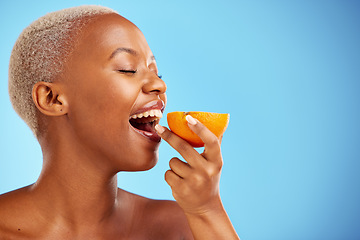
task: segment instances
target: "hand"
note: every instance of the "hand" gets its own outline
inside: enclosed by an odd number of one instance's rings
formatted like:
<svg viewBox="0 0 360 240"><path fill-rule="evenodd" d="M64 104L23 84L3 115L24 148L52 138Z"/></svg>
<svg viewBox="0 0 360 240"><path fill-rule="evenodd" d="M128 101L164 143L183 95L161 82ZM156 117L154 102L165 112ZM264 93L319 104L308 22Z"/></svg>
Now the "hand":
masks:
<svg viewBox="0 0 360 240"><path fill-rule="evenodd" d="M165 173L165 179L171 188L175 199L186 214L203 215L210 211L222 210L222 206L219 191L219 182L223 163L220 146L221 144L219 139L199 121L188 115L186 117L190 129L200 137L204 143L204 152L200 154L188 143L166 128L159 125L155 126L159 135L175 149L187 161L185 162L177 158L172 158L169 163L171 169Z"/></svg>

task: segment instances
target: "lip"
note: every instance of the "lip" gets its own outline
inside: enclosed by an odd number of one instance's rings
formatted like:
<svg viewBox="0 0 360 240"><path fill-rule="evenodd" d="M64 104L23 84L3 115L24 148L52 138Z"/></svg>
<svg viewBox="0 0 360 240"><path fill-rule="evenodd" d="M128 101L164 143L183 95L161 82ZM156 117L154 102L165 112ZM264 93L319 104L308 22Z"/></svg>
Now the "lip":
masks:
<svg viewBox="0 0 360 240"><path fill-rule="evenodd" d="M130 116L148 111L155 109L157 109L163 112L165 108L165 105L163 101L161 100L154 100L152 101L147 103L139 109L135 110L134 112L130 114ZM150 132L148 131L144 131L136 128L129 123L129 124L134 131L138 133L142 136L148 139L153 142L158 143L161 141L161 137L157 134L155 130Z"/></svg>
<svg viewBox="0 0 360 240"><path fill-rule="evenodd" d="M131 112L130 116L137 114L139 114L150 110L157 109L162 111L160 112L163 112L165 108L165 105L163 101L161 100L154 100L152 101L147 103L142 107L141 108L136 110L132 113Z"/></svg>
<svg viewBox="0 0 360 240"><path fill-rule="evenodd" d="M136 128L134 128L130 123L131 128L136 132L140 134L142 136L152 141L152 142L159 143L161 141L161 137L155 132L149 132L140 130Z"/></svg>

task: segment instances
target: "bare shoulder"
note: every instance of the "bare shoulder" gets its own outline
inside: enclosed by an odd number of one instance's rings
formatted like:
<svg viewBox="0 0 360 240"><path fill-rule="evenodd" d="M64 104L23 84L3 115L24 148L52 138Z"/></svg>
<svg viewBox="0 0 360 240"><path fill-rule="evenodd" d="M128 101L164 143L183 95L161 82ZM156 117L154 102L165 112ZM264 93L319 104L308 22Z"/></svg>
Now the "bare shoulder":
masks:
<svg viewBox="0 0 360 240"><path fill-rule="evenodd" d="M178 223L175 225L187 225L187 221L185 216L182 210L179 206L175 201L165 200L157 200L149 199L146 205L146 207L150 214L153 214L158 216L158 220L163 222L166 223Z"/></svg>
<svg viewBox="0 0 360 240"><path fill-rule="evenodd" d="M147 226L149 231L147 234L151 239L168 239L189 240L193 239L191 231L187 220L185 215L183 211L175 201L167 200L156 200L143 197L138 195L133 195L138 205L136 208L138 212L142 212L141 219L140 223L142 227Z"/></svg>
<svg viewBox="0 0 360 240"><path fill-rule="evenodd" d="M158 239L193 239L191 231L187 220L183 211L175 201L163 200L153 200L149 199L146 206L147 217L153 221L153 229L157 230L157 234Z"/></svg>
<svg viewBox="0 0 360 240"><path fill-rule="evenodd" d="M25 237L28 228L31 216L29 205L30 202L27 194L29 186L22 188L0 195L0 239L15 239L19 237Z"/></svg>

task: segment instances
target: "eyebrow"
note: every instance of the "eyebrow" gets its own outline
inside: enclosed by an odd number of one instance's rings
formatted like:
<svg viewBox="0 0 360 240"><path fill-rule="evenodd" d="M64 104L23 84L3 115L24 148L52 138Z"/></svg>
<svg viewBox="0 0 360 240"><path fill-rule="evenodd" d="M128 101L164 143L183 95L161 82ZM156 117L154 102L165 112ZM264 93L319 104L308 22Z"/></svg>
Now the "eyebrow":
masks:
<svg viewBox="0 0 360 240"><path fill-rule="evenodd" d="M118 54L122 52L128 53L132 55L136 56L139 54L136 51L130 48L120 47L113 51L109 58L109 60L113 58ZM155 56L153 55L149 58L151 58L151 60L155 61Z"/></svg>
<svg viewBox="0 0 360 240"><path fill-rule="evenodd" d="M125 52L135 56L137 55L137 52L134 50L130 48L126 48L122 47L121 48L117 48L117 49L113 51L109 58L110 59L112 59L116 55L122 52Z"/></svg>

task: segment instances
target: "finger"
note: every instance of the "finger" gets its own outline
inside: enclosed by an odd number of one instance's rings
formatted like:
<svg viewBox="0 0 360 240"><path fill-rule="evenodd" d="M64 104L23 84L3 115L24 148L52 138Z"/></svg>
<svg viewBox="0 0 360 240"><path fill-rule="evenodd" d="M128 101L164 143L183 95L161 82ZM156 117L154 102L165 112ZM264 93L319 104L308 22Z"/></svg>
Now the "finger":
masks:
<svg viewBox="0 0 360 240"><path fill-rule="evenodd" d="M165 127L161 126L159 124L154 127L159 135L163 139L171 146L187 161L189 165L194 167L202 163L203 159L197 151L187 142L175 134Z"/></svg>
<svg viewBox="0 0 360 240"><path fill-rule="evenodd" d="M200 122L191 116L187 114L186 119L188 121L188 125L192 131L200 137L200 138L204 143L205 150L204 151L206 157L210 157L211 158L206 160L218 159L221 158L221 154L220 141L213 133Z"/></svg>
<svg viewBox="0 0 360 240"><path fill-rule="evenodd" d="M167 170L165 173L165 180L171 188L176 188L180 183L182 179L176 174L171 170Z"/></svg>
<svg viewBox="0 0 360 240"><path fill-rule="evenodd" d="M191 166L187 163L175 157L169 161L169 165L172 171L180 177L183 178L185 178L191 174Z"/></svg>

